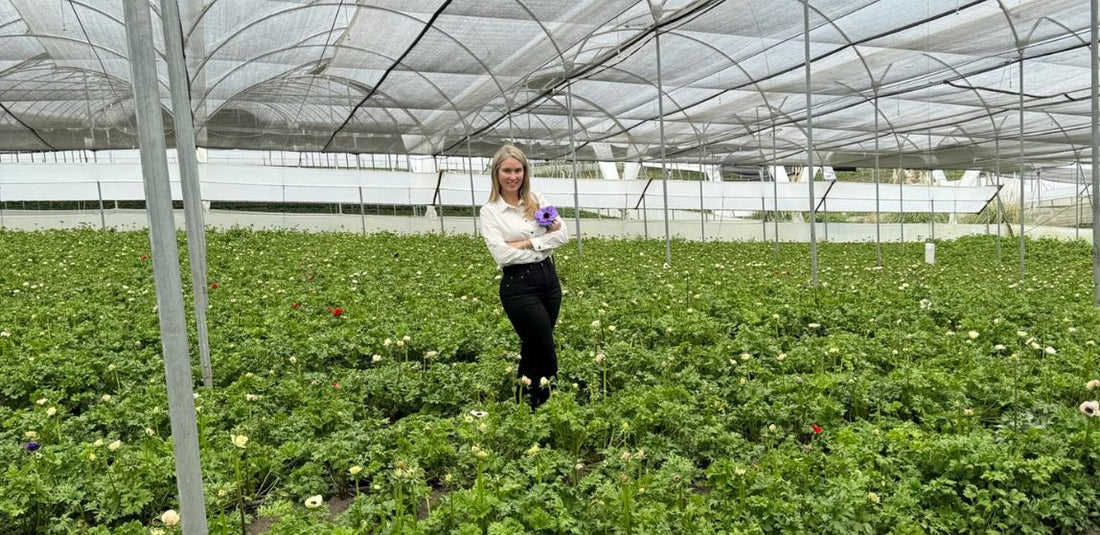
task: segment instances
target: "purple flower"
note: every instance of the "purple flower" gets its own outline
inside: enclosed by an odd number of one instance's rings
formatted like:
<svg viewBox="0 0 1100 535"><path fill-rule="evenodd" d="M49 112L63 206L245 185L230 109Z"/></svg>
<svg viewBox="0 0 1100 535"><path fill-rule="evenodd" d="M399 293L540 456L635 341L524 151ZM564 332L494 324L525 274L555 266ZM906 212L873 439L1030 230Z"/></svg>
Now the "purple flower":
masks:
<svg viewBox="0 0 1100 535"><path fill-rule="evenodd" d="M551 226L555 221L559 215L555 207L551 205L540 207L535 213L535 219L538 224L545 227Z"/></svg>
<svg viewBox="0 0 1100 535"><path fill-rule="evenodd" d="M35 441L31 441L24 444L23 448L29 452L33 452L37 451L40 447L39 443Z"/></svg>

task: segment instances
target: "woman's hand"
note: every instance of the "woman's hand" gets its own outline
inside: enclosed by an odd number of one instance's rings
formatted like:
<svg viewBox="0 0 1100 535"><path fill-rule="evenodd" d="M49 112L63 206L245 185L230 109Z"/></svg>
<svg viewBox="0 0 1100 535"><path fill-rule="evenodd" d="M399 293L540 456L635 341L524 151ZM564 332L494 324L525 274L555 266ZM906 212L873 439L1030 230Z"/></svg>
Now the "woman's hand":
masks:
<svg viewBox="0 0 1100 535"><path fill-rule="evenodd" d="M548 232L554 232L558 230L562 227L562 224L560 220L556 220L548 227Z"/></svg>

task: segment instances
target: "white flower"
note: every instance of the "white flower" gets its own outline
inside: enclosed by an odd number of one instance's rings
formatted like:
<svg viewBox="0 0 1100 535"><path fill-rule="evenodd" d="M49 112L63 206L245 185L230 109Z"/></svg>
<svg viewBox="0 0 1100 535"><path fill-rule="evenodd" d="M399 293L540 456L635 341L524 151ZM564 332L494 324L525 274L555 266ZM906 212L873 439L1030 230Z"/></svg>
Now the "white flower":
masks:
<svg viewBox="0 0 1100 535"><path fill-rule="evenodd" d="M519 381L525 386L529 386L532 384L532 380L526 376L522 376Z"/></svg>
<svg viewBox="0 0 1100 535"><path fill-rule="evenodd" d="M145 434L150 437L155 436L156 432L154 429L150 428L146 428L145 430Z"/></svg>
<svg viewBox="0 0 1100 535"><path fill-rule="evenodd" d="M978 331L976 331L972 330L968 332L968 335L970 339L975 339L979 337L980 335Z"/></svg>
<svg viewBox="0 0 1100 535"><path fill-rule="evenodd" d="M249 438L244 435L231 435L231 440L232 444L238 448L242 449L246 448Z"/></svg>
<svg viewBox="0 0 1100 535"><path fill-rule="evenodd" d="M489 414L485 411L477 410L470 410L470 415L476 418L482 418L488 415Z"/></svg>
<svg viewBox="0 0 1100 535"><path fill-rule="evenodd" d="M354 477L358 476L362 471L363 467L359 465L356 465L349 468L349 474Z"/></svg>
<svg viewBox="0 0 1100 535"><path fill-rule="evenodd" d="M596 329L600 328L600 322L598 319L593 321L592 320L591 327L594 329Z"/></svg>
<svg viewBox="0 0 1100 535"><path fill-rule="evenodd" d="M97 439L97 440L93 442L93 446L96 447L101 447L104 445L104 441L101 439Z"/></svg>
<svg viewBox="0 0 1100 535"><path fill-rule="evenodd" d="M112 400L112 396L109 394L104 394L101 396L101 400L104 402L108 402Z"/></svg>
<svg viewBox="0 0 1100 535"><path fill-rule="evenodd" d="M161 522L167 526L176 526L180 521L180 516L177 511L170 509L163 513L160 517Z"/></svg>
<svg viewBox="0 0 1100 535"><path fill-rule="evenodd" d="M323 498L320 494L309 497L305 499L304 503L306 507L310 509L314 509L320 507L324 503Z"/></svg>
<svg viewBox="0 0 1100 535"><path fill-rule="evenodd" d="M818 323L809 323L808 326L809 328L814 329L820 328L822 326Z"/></svg>
<svg viewBox="0 0 1100 535"><path fill-rule="evenodd" d="M549 379L545 377L541 377L539 383L541 388L545 388L549 386L550 385L550 381Z"/></svg>
<svg viewBox="0 0 1100 535"><path fill-rule="evenodd" d="M428 351L425 355L426 360L427 359L432 359L438 356L438 352L433 350L432 351Z"/></svg>
<svg viewBox="0 0 1100 535"><path fill-rule="evenodd" d="M30 440L36 440L39 436L37 432L33 430L29 430L24 433L25 438L29 439Z"/></svg>
<svg viewBox="0 0 1100 535"><path fill-rule="evenodd" d="M41 406L46 404L48 403L48 399L46 398L40 398L35 402L36 404Z"/></svg>
<svg viewBox="0 0 1100 535"><path fill-rule="evenodd" d="M787 357L786 353L781 353L775 358L779 361L783 361Z"/></svg>
<svg viewBox="0 0 1100 535"><path fill-rule="evenodd" d="M1100 379L1093 379L1095 380L1091 380L1086 383L1086 389L1091 390L1095 389L1100 388Z"/></svg>
<svg viewBox="0 0 1100 535"><path fill-rule="evenodd" d="M770 424L768 427L768 431L770 432L774 432L778 429L777 428L775 424Z"/></svg>
<svg viewBox="0 0 1100 535"><path fill-rule="evenodd" d="M1021 338L1025 338L1028 335L1026 331L1018 330L1017 332L1016 330L1016 335Z"/></svg>
<svg viewBox="0 0 1100 535"><path fill-rule="evenodd" d="M1002 344L996 344L993 349L997 351L1001 351L1005 349L1005 346Z"/></svg>
<svg viewBox="0 0 1100 535"><path fill-rule="evenodd" d="M929 308L932 304L932 303L929 299L925 298L920 300L919 305L920 303L920 308L925 309Z"/></svg>
<svg viewBox="0 0 1100 535"><path fill-rule="evenodd" d="M606 357L605 353L601 351L597 353L595 357L595 361L597 364L601 364L605 361Z"/></svg>
<svg viewBox="0 0 1100 535"><path fill-rule="evenodd" d="M296 364L298 359L294 356L290 356L288 360L289 360L290 364Z"/></svg>
<svg viewBox="0 0 1100 535"><path fill-rule="evenodd" d="M121 448L122 444L122 440L115 440L106 447L111 451L116 451Z"/></svg>
<svg viewBox="0 0 1100 535"><path fill-rule="evenodd" d="M537 443L536 443L524 453L529 456L533 456L537 454L540 450L539 444Z"/></svg>
<svg viewBox="0 0 1100 535"><path fill-rule="evenodd" d="M879 504L880 502L880 498L877 494L873 492L869 492L868 495L868 501L873 504Z"/></svg>
<svg viewBox="0 0 1100 535"><path fill-rule="evenodd" d="M1056 353L1056 349L1050 346L1047 346L1044 350L1045 353L1049 355L1055 355Z"/></svg>
<svg viewBox="0 0 1100 535"><path fill-rule="evenodd" d="M5 330L6 331L0 331L0 337L7 338L11 336L11 334L10 332Z"/></svg>
<svg viewBox="0 0 1100 535"><path fill-rule="evenodd" d="M398 340L396 343L397 347L401 348L404 347L405 343L403 340Z"/></svg>
<svg viewBox="0 0 1100 535"><path fill-rule="evenodd" d="M392 344L392 340L390 338L386 338L383 342L383 346L386 347L390 346Z"/></svg>
<svg viewBox="0 0 1100 535"><path fill-rule="evenodd" d="M47 416L51 417L55 415L56 415L57 411L56 407L49 407L46 412Z"/></svg>
<svg viewBox="0 0 1100 535"><path fill-rule="evenodd" d="M1093 400L1084 402L1080 405L1079 409L1081 413L1087 416L1092 417L1100 416L1100 401Z"/></svg>
<svg viewBox="0 0 1100 535"><path fill-rule="evenodd" d="M615 325L611 325L607 327L607 330L610 332L615 332L616 328L616 326Z"/></svg>
<svg viewBox="0 0 1100 535"><path fill-rule="evenodd" d="M406 335L402 337L402 341L409 342L407 341L411 341L411 337L408 335Z"/></svg>
<svg viewBox="0 0 1100 535"><path fill-rule="evenodd" d="M383 358L380 354L376 354L372 356L372 362L376 363L380 362Z"/></svg>

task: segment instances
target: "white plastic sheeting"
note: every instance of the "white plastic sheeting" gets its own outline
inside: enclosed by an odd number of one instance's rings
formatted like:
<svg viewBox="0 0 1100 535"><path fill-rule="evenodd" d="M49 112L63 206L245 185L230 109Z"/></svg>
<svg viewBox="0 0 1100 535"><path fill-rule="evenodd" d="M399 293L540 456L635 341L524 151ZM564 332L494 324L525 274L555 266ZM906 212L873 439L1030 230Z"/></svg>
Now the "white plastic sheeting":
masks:
<svg viewBox="0 0 1100 535"><path fill-rule="evenodd" d="M224 201L328 203L367 204L467 206L483 204L489 196L489 176L476 174L472 177L468 174L451 172L423 173L290 168L220 164L199 164L204 201ZM144 200L139 164L122 163L86 165L5 164L0 179L0 201ZM684 210L795 211L810 211L808 183L668 181L669 209ZM996 186L951 187L905 185L899 198L898 185L882 185L879 192L882 212L977 213L996 195ZM578 181L580 208L623 210L652 209L664 206L660 181L634 180L592 180ZM819 211L875 212L874 184L834 182L816 183L815 200ZM553 204L564 208L574 206L572 179L534 178L535 187ZM173 199L182 198L176 169L171 167Z"/></svg>

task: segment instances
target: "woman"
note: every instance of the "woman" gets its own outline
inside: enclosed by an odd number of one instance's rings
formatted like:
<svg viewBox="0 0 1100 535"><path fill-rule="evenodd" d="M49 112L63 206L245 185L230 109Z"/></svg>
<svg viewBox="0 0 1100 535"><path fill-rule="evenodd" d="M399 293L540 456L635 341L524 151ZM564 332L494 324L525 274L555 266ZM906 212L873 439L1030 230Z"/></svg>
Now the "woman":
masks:
<svg viewBox="0 0 1100 535"><path fill-rule="evenodd" d="M517 374L525 385L532 407L536 408L548 399L550 391L545 385L557 374L557 361L553 333L561 305L561 288L551 256L552 251L569 241L569 232L559 216L543 227L536 219L536 210L549 206L544 197L531 191L529 163L523 152L510 143L500 148L493 157L491 169L492 185L489 200L480 210L482 234L489 250L502 272L499 294L504 309L521 341L521 358Z"/></svg>

